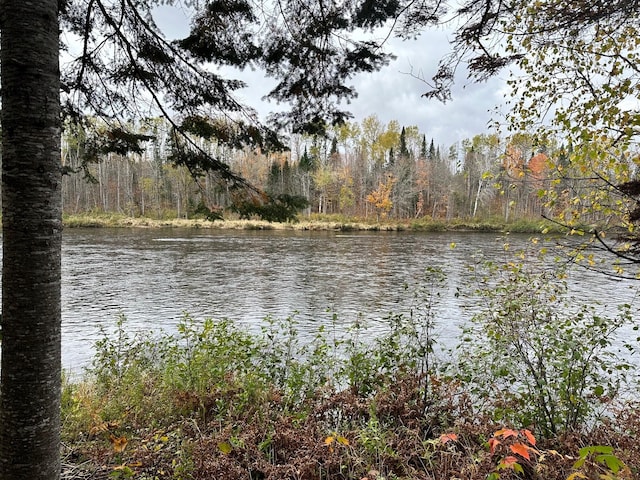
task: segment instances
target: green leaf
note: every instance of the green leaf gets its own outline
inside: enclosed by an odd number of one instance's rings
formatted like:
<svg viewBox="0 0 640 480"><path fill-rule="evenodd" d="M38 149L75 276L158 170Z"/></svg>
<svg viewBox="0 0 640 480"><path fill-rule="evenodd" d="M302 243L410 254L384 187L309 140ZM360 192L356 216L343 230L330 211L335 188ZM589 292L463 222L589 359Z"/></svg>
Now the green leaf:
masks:
<svg viewBox="0 0 640 480"><path fill-rule="evenodd" d="M224 454L226 455L231 453L232 449L232 445L228 442L219 442L218 445L219 450Z"/></svg>
<svg viewBox="0 0 640 480"><path fill-rule="evenodd" d="M586 459L586 456L582 456L582 454L579 459L574 463L572 468L575 470L577 470L581 468L584 464Z"/></svg>
<svg viewBox="0 0 640 480"><path fill-rule="evenodd" d="M624 465L623 462L614 455L603 454L596 457L597 461L607 466L614 474L619 472Z"/></svg>

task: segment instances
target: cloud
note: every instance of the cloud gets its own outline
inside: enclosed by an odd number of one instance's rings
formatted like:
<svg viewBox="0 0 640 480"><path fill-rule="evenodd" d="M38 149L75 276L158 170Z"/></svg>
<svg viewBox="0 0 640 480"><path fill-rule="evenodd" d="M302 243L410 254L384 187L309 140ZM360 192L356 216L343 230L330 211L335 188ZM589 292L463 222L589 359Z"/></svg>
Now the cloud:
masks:
<svg viewBox="0 0 640 480"><path fill-rule="evenodd" d="M403 42L397 39L392 40L387 48L398 57L381 71L356 77L354 84L360 94L350 107L357 120L374 114L385 123L396 119L402 126L414 125L429 138L433 138L436 144L448 146L475 135L489 132L489 125L496 117L495 108L504 102L505 83L503 79L497 77L481 83L472 82L466 78L466 72L460 72L453 89L453 99L445 103L435 99L428 99L422 95L430 89L429 85L415 77L417 76L429 80L436 71L439 61L448 53L450 48L448 34L444 31L432 30L426 32L416 40Z"/></svg>
<svg viewBox="0 0 640 480"><path fill-rule="evenodd" d="M415 40L403 41L392 37L385 45L387 51L395 55L396 59L380 71L356 76L351 84L356 87L359 96L345 107L354 115L354 121L360 122L368 116L375 115L385 124L394 119L404 126L415 125L420 131L437 144L446 147L477 134L489 133L491 120L497 120L495 109L504 103L504 95L507 90L505 81L497 76L486 82L476 83L467 79L464 71L460 71L453 90L453 99L444 104L434 99L428 99L422 96L430 87L415 76L429 80L436 71L438 63L450 50L451 32L441 29L428 29ZM275 110L280 110L285 107L261 100L275 84L274 79L265 78L261 71L244 70L239 72L222 68L221 72L245 81L248 87L237 92L239 99L257 110L262 117ZM167 6L155 10L155 20L168 38L176 38L187 34L189 19L186 11Z"/></svg>

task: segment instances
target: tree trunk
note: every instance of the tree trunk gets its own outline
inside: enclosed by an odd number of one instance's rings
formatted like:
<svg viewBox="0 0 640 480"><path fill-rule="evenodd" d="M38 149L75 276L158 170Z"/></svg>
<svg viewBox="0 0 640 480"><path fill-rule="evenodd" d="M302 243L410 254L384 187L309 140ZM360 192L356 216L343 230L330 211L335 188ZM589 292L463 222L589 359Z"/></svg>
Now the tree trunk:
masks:
<svg viewBox="0 0 640 480"><path fill-rule="evenodd" d="M2 211L3 253L2 276L2 348L0 382L0 479L5 480L51 480L60 478L60 393L61 371L60 346L61 310L60 288L61 250L60 83L58 56L58 0L0 0L0 24L1 38L0 55L2 95Z"/></svg>

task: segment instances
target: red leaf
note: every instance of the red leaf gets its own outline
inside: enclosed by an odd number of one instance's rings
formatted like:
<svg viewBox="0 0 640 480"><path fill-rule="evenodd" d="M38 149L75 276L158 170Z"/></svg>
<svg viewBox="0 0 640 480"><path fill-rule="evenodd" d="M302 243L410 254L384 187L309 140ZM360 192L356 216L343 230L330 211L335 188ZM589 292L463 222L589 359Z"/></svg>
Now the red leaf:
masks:
<svg viewBox="0 0 640 480"><path fill-rule="evenodd" d="M530 444L533 446L537 445L536 444L536 440L535 437L530 430L526 429L523 429L522 432L525 436Z"/></svg>
<svg viewBox="0 0 640 480"><path fill-rule="evenodd" d="M530 457L527 446L521 443L518 443L511 445L510 448L512 452L519 455L528 460L530 460Z"/></svg>
<svg viewBox="0 0 640 480"><path fill-rule="evenodd" d="M488 442L490 448L490 452L492 455L495 451L495 449L501 442L494 437L492 438L490 438Z"/></svg>
<svg viewBox="0 0 640 480"><path fill-rule="evenodd" d="M497 431L494 433L494 437L498 437L502 436L503 438L516 437L518 436L518 432L514 430L505 428Z"/></svg>
<svg viewBox="0 0 640 480"><path fill-rule="evenodd" d="M445 433L447 434L443 434L439 437L439 441L443 444L445 444L450 441L457 441L458 439L458 435L454 433Z"/></svg>

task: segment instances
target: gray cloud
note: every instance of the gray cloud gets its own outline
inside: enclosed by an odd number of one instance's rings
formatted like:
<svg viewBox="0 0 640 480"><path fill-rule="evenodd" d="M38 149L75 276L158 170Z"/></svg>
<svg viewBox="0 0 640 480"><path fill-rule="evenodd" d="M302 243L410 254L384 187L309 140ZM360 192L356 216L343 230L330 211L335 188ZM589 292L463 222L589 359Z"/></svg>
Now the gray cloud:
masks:
<svg viewBox="0 0 640 480"><path fill-rule="evenodd" d="M403 41L393 38L387 42L386 49L397 57L381 71L356 76L352 83L358 92L358 97L345 107L354 115L354 121L360 122L369 115L376 115L384 124L396 119L402 126L415 125L430 141L432 137L437 144L447 147L457 142L475 135L490 132L489 122L497 119L494 109L503 104L506 88L504 80L497 77L481 83L476 83L467 79L464 71L460 72L453 90L453 99L444 104L436 100L421 97L430 87L413 76L429 79L435 73L439 60L449 52L450 32L440 29L432 29L424 32L417 40ZM222 69L221 73L246 81L248 87L238 92L239 99L255 109L263 117L272 111L286 108L262 100L274 83L272 79L266 79L260 71L245 70L240 72ZM188 14L171 7L163 7L156 10L156 20L169 39L187 34Z"/></svg>
<svg viewBox="0 0 640 480"><path fill-rule="evenodd" d="M397 120L402 125L415 125L429 138L433 138L437 144L448 146L461 140L479 134L489 132L489 123L496 119L494 109L503 103L505 83L501 78L492 78L488 82L476 83L468 80L464 71L460 72L453 90L453 99L446 103L433 99L428 99L422 96L431 87L415 77L425 78L427 82L436 71L439 60L449 52L449 40L446 31L431 30L420 36L418 40L405 42L395 39L389 42L388 50L396 55L396 60L379 72L358 76L354 83L359 93L358 97L351 105L351 110L358 121L373 113L385 123L391 120Z"/></svg>

